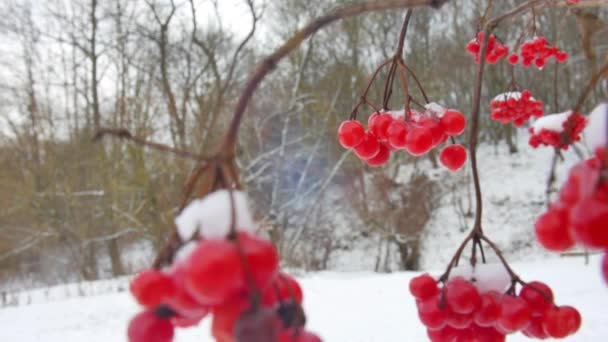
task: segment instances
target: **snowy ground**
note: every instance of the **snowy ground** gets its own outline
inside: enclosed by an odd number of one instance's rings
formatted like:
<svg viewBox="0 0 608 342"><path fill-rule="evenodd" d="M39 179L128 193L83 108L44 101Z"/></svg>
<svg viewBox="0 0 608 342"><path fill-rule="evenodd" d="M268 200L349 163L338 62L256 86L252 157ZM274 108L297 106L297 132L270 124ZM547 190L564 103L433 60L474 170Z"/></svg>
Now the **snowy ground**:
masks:
<svg viewBox="0 0 608 342"><path fill-rule="evenodd" d="M305 293L305 308L308 314L310 329L318 333L328 342L381 342L426 341L425 332L417 318L414 302L408 293L408 280L417 273L398 273L388 274L323 272L311 274L300 279ZM17 307L0 308L0 341L39 342L63 342L82 341L93 342L126 341L125 333L128 320L139 309L127 292L116 292L84 297L63 299ZM553 259L537 262L514 264L515 268L525 280L543 280L553 287L558 304L572 304L581 311L584 321L581 331L566 341L596 342L608 340L608 290L599 275L599 257L592 257L589 266L585 266L582 258ZM209 335L209 318L200 327L177 332L176 342L199 342L212 341ZM89 293L99 286L107 288L108 283L92 283L81 285ZM526 341L522 335L509 337L509 341ZM115 281L125 286L126 279Z"/></svg>

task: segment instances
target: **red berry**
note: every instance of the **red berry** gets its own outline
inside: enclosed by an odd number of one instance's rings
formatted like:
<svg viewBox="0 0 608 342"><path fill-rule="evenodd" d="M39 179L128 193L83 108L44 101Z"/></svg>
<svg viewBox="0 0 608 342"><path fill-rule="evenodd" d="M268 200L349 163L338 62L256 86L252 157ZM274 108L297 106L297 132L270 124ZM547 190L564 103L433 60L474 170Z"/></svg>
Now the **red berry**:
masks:
<svg viewBox="0 0 608 342"><path fill-rule="evenodd" d="M388 141L391 147L395 149L404 149L407 145L407 136L409 127L404 121L398 120L394 120L388 128L387 133L388 137Z"/></svg>
<svg viewBox="0 0 608 342"><path fill-rule="evenodd" d="M136 275L130 283L129 289L132 294L141 305L150 308L155 307L162 303L165 299L173 296L176 291L175 285L171 277L157 270L145 270Z"/></svg>
<svg viewBox="0 0 608 342"><path fill-rule="evenodd" d="M519 60L519 56L518 55L514 53L515 54L511 54L508 58L508 63L512 65L513 65L517 64Z"/></svg>
<svg viewBox="0 0 608 342"><path fill-rule="evenodd" d="M541 339L545 339L549 337L545 331L544 332L543 323L544 317L538 316L536 317L532 317L530 323L527 327L522 330L522 333L526 336L532 338Z"/></svg>
<svg viewBox="0 0 608 342"><path fill-rule="evenodd" d="M474 342L505 342L506 340L505 335L499 332L494 328L490 327L482 327L473 325L471 329L475 337Z"/></svg>
<svg viewBox="0 0 608 342"><path fill-rule="evenodd" d="M129 323L128 332L128 336L129 342L170 342L173 340L174 332L174 327L168 319L163 319L157 316L155 312L151 311L144 311L135 316Z"/></svg>
<svg viewBox="0 0 608 342"><path fill-rule="evenodd" d="M369 117L368 124L368 128L371 133L380 141L385 141L388 139L387 132L390 125L394 120L391 114L384 113L374 113Z"/></svg>
<svg viewBox="0 0 608 342"><path fill-rule="evenodd" d="M410 281L409 285L409 289L412 295L417 299L422 301L427 300L435 296L439 293L439 289L435 280L435 279L428 274L422 274L422 275L415 277Z"/></svg>
<svg viewBox="0 0 608 342"><path fill-rule="evenodd" d="M468 328L472 325L473 321L473 315L472 313L468 314L460 314L453 312L449 312L447 317L446 320L447 325L448 325L456 329L464 329Z"/></svg>
<svg viewBox="0 0 608 342"><path fill-rule="evenodd" d="M481 304L481 298L475 286L461 277L456 277L449 281L446 286L446 302L450 309L456 313L463 314L469 314L475 311Z"/></svg>
<svg viewBox="0 0 608 342"><path fill-rule="evenodd" d="M602 266L602 271L604 279L608 285L608 252L606 252L603 257Z"/></svg>
<svg viewBox="0 0 608 342"><path fill-rule="evenodd" d="M520 292L519 296L525 300L529 305L533 316L542 316L553 304L553 294L549 286L541 282L533 281L523 286Z"/></svg>
<svg viewBox="0 0 608 342"><path fill-rule="evenodd" d="M163 303L169 306L173 310L180 316L184 318L189 319L204 316L208 313L209 309L208 306L202 305L198 302L184 289L179 288L176 292L172 297L166 299Z"/></svg>
<svg viewBox="0 0 608 342"><path fill-rule="evenodd" d="M440 121L429 117L423 116L418 120L417 124L421 127L427 128L430 132L432 137L432 142L431 149L447 139L447 136L444 129L440 123Z"/></svg>
<svg viewBox="0 0 608 342"><path fill-rule="evenodd" d="M541 58L537 58L534 62L537 67L539 68L543 68L545 65L545 59Z"/></svg>
<svg viewBox="0 0 608 342"><path fill-rule="evenodd" d="M244 269L235 241L225 240L203 240L187 260L188 266L185 271L184 284L189 293L200 303L211 305L220 304L235 294L246 289ZM252 275L258 289L263 290L272 280L277 273L278 265L278 254L270 242L256 237L247 233L243 232L236 234Z"/></svg>
<svg viewBox="0 0 608 342"><path fill-rule="evenodd" d="M355 120L349 120L341 123L338 130L338 135L340 144L345 148L350 149L355 147L360 144L363 140L365 136L365 130L363 126L359 121Z"/></svg>
<svg viewBox="0 0 608 342"><path fill-rule="evenodd" d="M473 331L469 328L465 328L467 329L458 330L457 329L458 333L455 338L451 341L455 342L470 342L475 340L475 337Z"/></svg>
<svg viewBox="0 0 608 342"><path fill-rule="evenodd" d="M277 342L322 342L322 340L316 335L310 332L304 330L292 328L283 331L280 335Z"/></svg>
<svg viewBox="0 0 608 342"><path fill-rule="evenodd" d="M561 51L555 55L557 62L562 63L566 62L568 59L568 53Z"/></svg>
<svg viewBox="0 0 608 342"><path fill-rule="evenodd" d="M441 125L447 135L454 136L460 135L465 129L466 121L464 115L458 111L454 110L447 110L440 120Z"/></svg>
<svg viewBox="0 0 608 342"><path fill-rule="evenodd" d="M531 310L526 301L521 298L507 295L503 295L500 302L501 306L501 316L498 320L497 325L503 330L509 332L517 331L526 327L530 320L531 316Z"/></svg>
<svg viewBox="0 0 608 342"><path fill-rule="evenodd" d="M380 151L380 145L377 138L370 132L367 132L362 142L354 148L355 154L360 158L364 160L372 158Z"/></svg>
<svg viewBox="0 0 608 342"><path fill-rule="evenodd" d="M380 146L379 151L375 156L371 158L366 160L366 163L371 166L374 167L382 166L383 165L389 160L390 156L390 150L387 144L383 143L380 143Z"/></svg>
<svg viewBox="0 0 608 342"><path fill-rule="evenodd" d="M469 53L474 55L479 53L480 51L480 46L478 42L474 41L470 41L466 46L466 49Z"/></svg>
<svg viewBox="0 0 608 342"><path fill-rule="evenodd" d="M210 305L220 304L236 293L245 289L245 281L242 264L238 252L234 243L230 241L221 239L223 240L205 240L201 241L196 249L186 261L188 266L185 267L184 282L185 288L198 302Z"/></svg>
<svg viewBox="0 0 608 342"><path fill-rule="evenodd" d="M478 326L485 327L489 327L493 326L500 316L500 294L495 291L491 291L481 295L481 304L478 310L475 312L474 321Z"/></svg>
<svg viewBox="0 0 608 342"><path fill-rule="evenodd" d="M606 222L608 222L608 204L595 198L586 198L581 200L578 204L573 207L570 213L570 221L572 225L572 231L577 241L589 247L596 248L608 248L608 229L606 229Z"/></svg>
<svg viewBox="0 0 608 342"><path fill-rule="evenodd" d="M449 311L447 308L440 308L439 304L440 302L440 296L438 295L427 300L417 302L418 310L419 317L421 322L428 328L434 330L443 328L447 322L446 322Z"/></svg>
<svg viewBox="0 0 608 342"><path fill-rule="evenodd" d="M465 148L461 145L451 145L444 147L440 154L440 162L447 168L452 171L456 171L460 169L465 163L467 158L467 153Z"/></svg>
<svg viewBox="0 0 608 342"><path fill-rule="evenodd" d="M266 306L272 306L282 301L293 300L298 303L301 304L303 300L303 292L297 280L285 273L280 273L276 278L271 285L267 287L262 296L262 304Z"/></svg>
<svg viewBox="0 0 608 342"><path fill-rule="evenodd" d="M433 137L431 132L429 129L422 127L414 127L409 130L407 137L407 144L406 149L411 155L418 156L422 155L426 153L432 148L433 142Z"/></svg>
<svg viewBox="0 0 608 342"><path fill-rule="evenodd" d="M570 234L568 227L568 213L566 209L551 208L537 219L535 226L536 237L541 245L545 248L552 251L563 251L572 247L575 243Z"/></svg>
<svg viewBox="0 0 608 342"><path fill-rule="evenodd" d="M553 308L547 312L543 320L543 328L546 334L554 338L563 338L576 332L580 328L581 322L581 318L579 312L574 308L567 306L563 306L561 307Z"/></svg>
<svg viewBox="0 0 608 342"><path fill-rule="evenodd" d="M213 317L211 327L212 336L219 342L229 341L231 342L235 341L234 336L235 325L241 314L247 310L250 306L248 298L241 296L237 296L232 298L227 302L215 308L213 312Z"/></svg>
<svg viewBox="0 0 608 342"><path fill-rule="evenodd" d="M279 257L277 251L269 240L244 232L237 233L237 238L238 238L244 253L249 267L256 285L258 289L263 290L270 285L278 273Z"/></svg>
<svg viewBox="0 0 608 342"><path fill-rule="evenodd" d="M449 326L446 326L440 329L427 329L427 334L431 342L439 342L454 341L460 334L460 330L455 329Z"/></svg>

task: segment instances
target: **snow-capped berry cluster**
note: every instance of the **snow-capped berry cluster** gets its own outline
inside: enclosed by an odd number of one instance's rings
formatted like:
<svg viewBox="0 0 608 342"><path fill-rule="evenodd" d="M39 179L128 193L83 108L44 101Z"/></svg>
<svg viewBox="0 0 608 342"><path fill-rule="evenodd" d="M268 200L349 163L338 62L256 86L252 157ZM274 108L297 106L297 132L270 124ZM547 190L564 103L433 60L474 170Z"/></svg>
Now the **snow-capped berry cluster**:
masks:
<svg viewBox="0 0 608 342"><path fill-rule="evenodd" d="M498 342L506 340L506 335L520 331L529 337L543 339L548 337L563 338L575 333L581 327L581 317L577 310L569 306L554 307L552 290L542 282L532 282L524 285L518 295L504 294L495 290L480 292L474 284L462 277L452 277L442 289L437 285L437 281L427 273L412 279L409 286L411 294L415 297L420 320L427 328L427 333L432 342L461 341L487 341Z"/></svg>
<svg viewBox="0 0 608 342"><path fill-rule="evenodd" d="M210 228L206 230L212 237L202 236L200 240L190 242L182 247L170 268L166 270L147 270L140 273L130 282L130 293L146 309L132 319L128 329L129 342L172 342L175 328L196 326L206 315L212 314L212 334L218 342L241 341L243 334L260 337L259 341L296 342L321 342L317 336L301 329L305 319L301 308L303 296L301 288L295 279L279 271L279 256L271 242L242 229L231 234L222 227L217 232ZM197 221L204 226L214 221L211 217L201 219L193 212L206 213L209 206L194 202L176 221L178 232L190 235L191 227L180 227ZM227 191L223 190L210 195L220 213L225 206ZM237 219L244 212L236 210L236 223L247 222L251 218ZM214 222L221 226L232 219L228 217ZM242 195L235 191L234 200Z"/></svg>
<svg viewBox="0 0 608 342"><path fill-rule="evenodd" d="M558 63L565 63L568 59L568 54L565 52L554 46L549 45L545 37L540 36L529 40L523 43L520 50L520 55L513 53L507 59L510 64L514 65L521 61L522 66L529 67L534 64L537 68L542 69L549 58L554 57Z"/></svg>
<svg viewBox="0 0 608 342"><path fill-rule="evenodd" d="M496 121L505 124L512 122L516 127L520 127L532 117L540 118L544 114L542 101L534 99L529 90L524 90L521 92L509 92L497 95L490 103L491 111L491 118Z"/></svg>
<svg viewBox="0 0 608 342"><path fill-rule="evenodd" d="M343 147L354 151L357 156L371 166L381 166L389 160L391 151L398 150L404 150L414 156L424 155L432 149L445 142L449 136L461 135L465 128L466 122L465 117L458 111L444 108L434 103L426 106L427 110L423 113L414 110L410 110L410 122L406 121L404 112L393 112L387 111L374 113L369 118L367 131L358 120L349 120L342 122L338 130L338 138ZM466 160L466 151L462 145L451 145L446 147L441 151L440 160L445 167L453 171L457 170L463 166Z"/></svg>
<svg viewBox="0 0 608 342"><path fill-rule="evenodd" d="M505 57L508 53L508 48L496 39L494 35L490 35L488 39L485 59L488 64L496 64L500 59ZM474 56L476 63L479 63L480 59L481 51L481 43L483 40L484 34L483 30L477 33L477 38L472 40L466 45L466 49L470 54Z"/></svg>
<svg viewBox="0 0 608 342"><path fill-rule="evenodd" d="M581 140L581 134L585 127L587 122L586 118L579 113L572 113L572 110L564 113L547 115L535 121L529 130L531 134L529 141L530 146L534 148L541 146L553 146L562 149L567 150L570 144Z"/></svg>

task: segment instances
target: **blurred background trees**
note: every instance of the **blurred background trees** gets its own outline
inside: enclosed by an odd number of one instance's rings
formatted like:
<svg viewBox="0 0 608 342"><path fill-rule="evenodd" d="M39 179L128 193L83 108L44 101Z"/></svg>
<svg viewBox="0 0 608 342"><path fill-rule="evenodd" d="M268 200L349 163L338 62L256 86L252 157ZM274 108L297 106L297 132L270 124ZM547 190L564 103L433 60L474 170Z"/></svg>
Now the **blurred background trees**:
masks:
<svg viewBox="0 0 608 342"><path fill-rule="evenodd" d="M240 88L260 57L312 18L345 1L339 0L236 0L229 4L215 0L7 0L0 4L0 189L0 287L11 288L126 275L147 265L164 240L176 213L182 186L192 168L190 161L110 138L94 144L91 138L100 127L126 128L135 136L203 154L212 151L224 132ZM372 266L374 270L417 269L420 237L437 207L454 203L441 200L458 187L441 183L426 171L437 167L433 154L421 161L400 154L387 168L369 169L342 149L335 138L336 126L348 116L373 68L393 53L404 12L386 12L342 21L317 34L280 65L256 95L244 124L238 151L239 166L261 227L276 243L288 265L308 269L336 268L331 256L361 243L374 251ZM468 112L475 66L463 47L475 35L478 19L487 2L479 0L450 1L441 11L416 10L408 34L405 59L416 71L432 100ZM515 69L515 79L545 101L547 111L565 110L579 93L581 85L597 67L608 49L606 13L596 9L572 10L564 8L536 13L536 30L572 55L567 66L550 64L543 71ZM517 131L489 120L485 115L482 140L509 154L517 152ZM483 102L508 88L512 78L507 63L490 67ZM529 23L530 17L498 29L497 36L512 47ZM496 13L519 2L508 0L494 3ZM396 92L390 106L397 109L403 101ZM372 96L380 97L382 82L372 88ZM466 184L469 177L460 177L457 181ZM370 113L360 112L363 121Z"/></svg>

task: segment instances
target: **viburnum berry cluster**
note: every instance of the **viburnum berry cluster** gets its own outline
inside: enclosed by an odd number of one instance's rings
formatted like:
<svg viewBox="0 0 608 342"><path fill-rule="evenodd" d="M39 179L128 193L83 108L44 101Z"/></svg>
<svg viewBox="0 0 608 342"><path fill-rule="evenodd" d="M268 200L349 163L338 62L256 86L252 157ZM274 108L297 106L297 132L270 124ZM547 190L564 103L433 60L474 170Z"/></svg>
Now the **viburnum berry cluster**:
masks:
<svg viewBox="0 0 608 342"><path fill-rule="evenodd" d="M235 219L249 214L242 207L243 203L233 198L244 198L242 193L233 194L225 189L211 194L200 202L196 201L182 211L176 222L178 235L198 237L183 245L177 252L173 264L166 270L152 269L141 272L130 282L130 293L146 309L132 319L128 329L129 342L172 342L176 326L184 328L195 326L208 315L212 316L212 334L218 342L260 341L295 342L320 342L321 338L304 330L305 318L301 305L303 298L301 287L293 277L279 271L279 255L270 241L251 233L251 227L236 228L238 223L249 222L249 218ZM208 232L211 237L200 236L199 232ZM209 227L209 223L218 224L213 228ZM200 222L207 227L198 227ZM230 218L230 207L234 208Z"/></svg>
<svg viewBox="0 0 608 342"><path fill-rule="evenodd" d="M553 302L553 293L550 287L543 283L536 281L524 284L516 296L513 285L505 293L500 290L487 290L483 292L478 289L478 280L472 281L459 276L452 277L441 288L435 279L428 274L424 274L412 279L409 286L411 294L415 297L420 320L426 326L428 336L432 342L463 341L496 342L506 341L506 335L521 331L527 337L540 339L553 338L564 338L577 332L581 325L581 317L578 311L570 306L555 306Z"/></svg>
<svg viewBox="0 0 608 342"><path fill-rule="evenodd" d="M607 163L606 148L598 148L594 157L579 163L570 170L568 177L560 191L558 199L551 204L548 210L539 217L535 224L536 237L541 245L545 248L552 251L561 252L573 247L577 244L588 248L608 251L608 230L606 226L608 219L608 182L606 177ZM606 267L606 256L605 254L602 269L604 277L608 283L608 273Z"/></svg>
<svg viewBox="0 0 608 342"><path fill-rule="evenodd" d="M349 120L342 122L338 130L338 138L343 148L352 149L357 156L371 166L379 166L384 164L389 160L391 151L404 150L413 156L421 156L443 143L450 137L458 136L464 131L466 123L465 117L458 110L446 109L436 104L427 105L427 109L423 113L411 109L406 117L404 111L398 112L385 111L373 113L368 119L368 131L358 120ZM462 145L449 145L440 152L440 161L447 168L453 171L460 169L466 161L466 151Z"/></svg>
<svg viewBox="0 0 608 342"><path fill-rule="evenodd" d="M535 148L542 146L552 146L560 149L567 150L570 145L581 140L581 135L586 125L587 121L584 116L577 112L568 111L563 113L547 115L535 121L529 129L530 134L529 145Z"/></svg>
<svg viewBox="0 0 608 342"><path fill-rule="evenodd" d="M541 69L545 66L548 59L553 57L559 63L565 63L568 59L568 53L554 46L550 45L545 37L539 36L525 41L521 46L519 55L516 53L511 54L508 58L508 62L513 65L516 65L519 61L523 67L529 67L533 65L540 69Z"/></svg>
<svg viewBox="0 0 608 342"><path fill-rule="evenodd" d="M508 48L499 41L498 41L494 35L490 35L488 39L487 47L486 51L485 60L488 64L495 64L501 59L507 56L508 52ZM479 63L481 54L481 43L484 37L484 31L479 31L475 39L473 39L467 43L466 47L466 51L470 54L474 56L475 63Z"/></svg>
<svg viewBox="0 0 608 342"><path fill-rule="evenodd" d="M535 225L536 235L542 246L553 251L563 251L573 247L576 243L592 248L608 249L608 229L605 228L608 221L608 183L605 178L606 162L605 150L599 149L594 157L579 163L570 170L568 177L559 193L558 199L551 204L548 210L538 218Z"/></svg>
<svg viewBox="0 0 608 342"><path fill-rule="evenodd" d="M529 90L524 90L521 92L509 92L497 95L490 103L491 111L491 118L496 121L505 124L512 122L516 127L521 127L532 117L539 118L544 114L543 107L543 102L534 98Z"/></svg>

